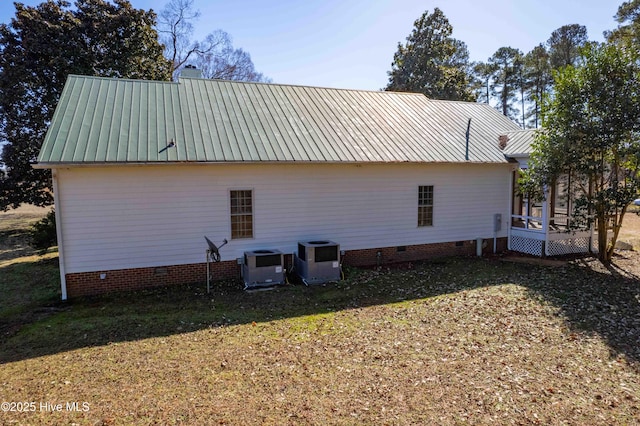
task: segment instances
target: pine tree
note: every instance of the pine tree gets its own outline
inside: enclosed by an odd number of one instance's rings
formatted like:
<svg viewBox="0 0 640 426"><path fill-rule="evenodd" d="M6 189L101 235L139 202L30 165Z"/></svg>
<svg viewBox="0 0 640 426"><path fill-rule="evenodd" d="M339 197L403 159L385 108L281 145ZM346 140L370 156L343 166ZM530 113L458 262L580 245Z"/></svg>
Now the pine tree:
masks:
<svg viewBox="0 0 640 426"><path fill-rule="evenodd" d="M540 124L540 109L541 101L546 94L549 93L553 80L550 61L548 52L544 45L540 44L524 56L524 87L526 94L526 99L529 103L530 107L526 110L526 118L529 119L529 127L538 128Z"/></svg>
<svg viewBox="0 0 640 426"><path fill-rule="evenodd" d="M488 63L482 62L477 62L472 66L473 74L472 87L476 95L478 103L479 102L490 104L491 96L490 88L493 76L496 70L494 66Z"/></svg>
<svg viewBox="0 0 640 426"><path fill-rule="evenodd" d="M581 57L580 53L580 49L588 43L587 31L586 27L576 24L572 24L563 26L553 31L547 42L551 67L556 70L568 65L572 66L577 65Z"/></svg>
<svg viewBox="0 0 640 426"><path fill-rule="evenodd" d="M613 31L605 32L608 41L618 43L631 43L640 46L640 0L631 0L625 2L620 5L614 18L619 23L618 28L614 29Z"/></svg>
<svg viewBox="0 0 640 426"><path fill-rule="evenodd" d="M506 116L516 121L518 118L518 110L512 105L517 99L522 86L522 52L517 49L509 47L501 47L489 58L488 63L494 71L492 83L490 85L492 95L498 98L499 102L498 109Z"/></svg>

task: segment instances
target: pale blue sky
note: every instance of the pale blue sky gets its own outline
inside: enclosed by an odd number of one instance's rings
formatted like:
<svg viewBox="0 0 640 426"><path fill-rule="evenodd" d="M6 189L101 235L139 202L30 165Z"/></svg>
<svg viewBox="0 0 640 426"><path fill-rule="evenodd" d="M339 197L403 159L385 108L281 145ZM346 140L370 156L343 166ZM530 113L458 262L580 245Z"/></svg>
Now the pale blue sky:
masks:
<svg viewBox="0 0 640 426"><path fill-rule="evenodd" d="M511 46L526 52L548 39L552 31L563 25L576 23L586 26L591 40L603 40L602 31L617 27L613 17L623 0L442 0L438 1L384 0L279 0L275 1L245 0L224 1L214 0L195 0L195 6L203 13L196 25L197 37L202 38L212 30L221 29L233 36L234 47L240 47L250 53L257 70L272 78L277 83L345 88L378 90L386 85L391 64L398 42L403 42L412 30L414 21L426 10L432 11L438 6L448 18L454 29L453 36L467 43L472 60L485 60L501 46ZM14 14L13 1L0 0L0 21L8 22ZM130 0L134 7L161 9L166 2L162 0ZM21 0L25 5L36 5L41 1Z"/></svg>

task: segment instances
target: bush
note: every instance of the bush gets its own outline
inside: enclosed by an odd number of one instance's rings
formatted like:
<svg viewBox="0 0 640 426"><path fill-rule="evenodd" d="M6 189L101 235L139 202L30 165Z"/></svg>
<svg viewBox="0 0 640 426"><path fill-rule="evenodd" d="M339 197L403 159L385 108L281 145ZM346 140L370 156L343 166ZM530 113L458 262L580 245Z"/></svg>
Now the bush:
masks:
<svg viewBox="0 0 640 426"><path fill-rule="evenodd" d="M57 245L57 238L55 216L55 211L51 210L46 216L34 224L29 231L30 243L32 247L42 252L53 246Z"/></svg>

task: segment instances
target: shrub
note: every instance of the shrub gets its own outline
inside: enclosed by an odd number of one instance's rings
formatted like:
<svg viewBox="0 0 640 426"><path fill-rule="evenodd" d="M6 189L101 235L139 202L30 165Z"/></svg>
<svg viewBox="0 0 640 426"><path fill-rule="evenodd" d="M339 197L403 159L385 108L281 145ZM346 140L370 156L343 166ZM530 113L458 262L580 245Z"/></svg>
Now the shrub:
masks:
<svg viewBox="0 0 640 426"><path fill-rule="evenodd" d="M42 252L53 246L57 245L57 240L55 216L55 211L51 210L46 216L34 224L32 226L29 232L30 243L32 247Z"/></svg>

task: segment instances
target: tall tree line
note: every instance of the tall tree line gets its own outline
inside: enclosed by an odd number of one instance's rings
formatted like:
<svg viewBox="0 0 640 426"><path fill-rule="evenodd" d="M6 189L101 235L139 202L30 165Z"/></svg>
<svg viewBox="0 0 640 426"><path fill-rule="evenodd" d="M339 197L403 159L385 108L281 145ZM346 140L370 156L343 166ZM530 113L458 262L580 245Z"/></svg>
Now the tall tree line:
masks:
<svg viewBox="0 0 640 426"><path fill-rule="evenodd" d="M538 127L540 123L540 101L552 89L554 72L566 66L577 65L581 58L580 51L588 42L586 27L577 24L565 25L552 32L548 40L526 53L509 46L500 47L486 62L470 63L468 50L465 43L453 37L453 27L440 9L435 8L433 12L426 11L414 23L414 28L404 43L399 43L389 73L389 82L385 90L421 92L434 99L467 100L490 103L506 115L524 127Z"/></svg>
<svg viewBox="0 0 640 426"><path fill-rule="evenodd" d="M553 89L553 73L564 67L578 65L581 59L581 50L589 43L586 27L576 24L570 24L556 29L545 43L541 43L526 54L512 47L501 47L485 62L474 64L476 93L478 100L494 104L502 113L517 122L524 128L536 128L540 126L540 110L541 100ZM488 94L483 93L485 87L489 87Z"/></svg>

